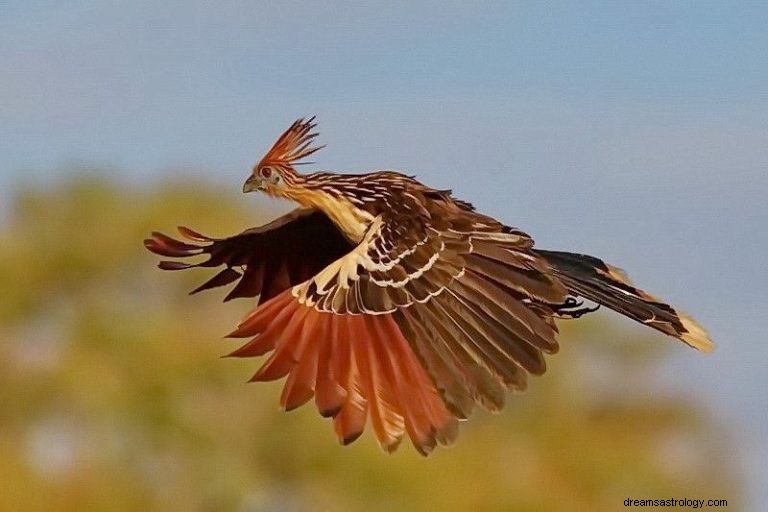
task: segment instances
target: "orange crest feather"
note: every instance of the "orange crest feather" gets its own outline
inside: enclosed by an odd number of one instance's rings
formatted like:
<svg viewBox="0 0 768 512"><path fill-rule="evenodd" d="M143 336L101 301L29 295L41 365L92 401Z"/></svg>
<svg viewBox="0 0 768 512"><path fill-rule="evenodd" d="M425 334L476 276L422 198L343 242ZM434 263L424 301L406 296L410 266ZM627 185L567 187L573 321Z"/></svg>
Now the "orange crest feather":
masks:
<svg viewBox="0 0 768 512"><path fill-rule="evenodd" d="M267 165L274 165L286 167L290 167L302 159L325 147L324 145L318 146L312 146L312 143L319 133L311 131L317 126L314 122L316 116L314 116L305 121L303 117L295 121L277 140L267 153L258 164L257 167L261 167Z"/></svg>

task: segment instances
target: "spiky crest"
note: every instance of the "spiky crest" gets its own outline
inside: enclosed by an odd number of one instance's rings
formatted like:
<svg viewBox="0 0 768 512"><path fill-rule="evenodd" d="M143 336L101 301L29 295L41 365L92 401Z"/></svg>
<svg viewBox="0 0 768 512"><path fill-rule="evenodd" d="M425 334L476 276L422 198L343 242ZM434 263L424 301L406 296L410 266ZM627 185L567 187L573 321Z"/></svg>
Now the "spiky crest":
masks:
<svg viewBox="0 0 768 512"><path fill-rule="evenodd" d="M293 169L293 165L300 165L307 162L298 162L303 159L324 147L324 145L318 146L312 146L314 139L318 136L318 132L311 131L316 127L315 115L307 120L303 118L298 119L281 135L270 149L257 165L256 167L260 168L264 166L276 166Z"/></svg>

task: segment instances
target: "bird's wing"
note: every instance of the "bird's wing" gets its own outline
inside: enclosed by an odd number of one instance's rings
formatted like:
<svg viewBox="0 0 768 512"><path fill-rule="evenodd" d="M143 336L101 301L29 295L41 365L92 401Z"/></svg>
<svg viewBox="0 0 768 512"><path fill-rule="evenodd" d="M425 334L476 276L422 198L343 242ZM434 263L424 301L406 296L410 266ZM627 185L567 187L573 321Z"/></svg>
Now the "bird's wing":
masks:
<svg viewBox="0 0 768 512"><path fill-rule="evenodd" d="M325 215L315 210L299 208L263 226L252 228L232 237L218 239L202 235L186 227L179 227L179 231L187 241L181 241L156 232L143 243L150 251L166 257L185 258L206 255L207 259L194 264L176 261L163 261L158 265L164 270L177 270L198 267L224 267L221 271L196 289L192 293L229 284L238 281L225 300L241 297L259 297L259 303L263 303L287 289L312 277L329 264L350 251L352 246Z"/></svg>
<svg viewBox="0 0 768 512"><path fill-rule="evenodd" d="M542 353L556 351L555 328L546 305L563 303L567 293L562 285L548 274L545 262L530 251L530 239L519 233L458 230L444 225L441 229L400 220L377 218L360 244L310 278L253 310L230 336L254 338L231 355L245 357L272 353L252 380L272 380L287 376L281 402L286 409L296 408L313 397L322 415L333 416L337 434L345 444L360 436L368 417L382 447L392 451L406 432L420 453L428 454L437 442L450 443L456 435L457 418L467 417L476 401L495 411L503 406L505 388L524 389L527 372L541 374L545 368Z"/></svg>

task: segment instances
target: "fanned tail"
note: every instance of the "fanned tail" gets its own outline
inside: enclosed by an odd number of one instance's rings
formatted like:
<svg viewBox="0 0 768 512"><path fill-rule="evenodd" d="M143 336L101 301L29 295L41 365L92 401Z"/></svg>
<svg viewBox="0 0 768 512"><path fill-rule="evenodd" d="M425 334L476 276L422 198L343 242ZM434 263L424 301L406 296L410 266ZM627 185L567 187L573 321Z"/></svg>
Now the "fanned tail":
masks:
<svg viewBox="0 0 768 512"><path fill-rule="evenodd" d="M605 263L600 259L586 255L555 251L535 250L548 261L559 279L565 284L571 294L576 295L602 305L652 328L679 339L692 347L705 352L712 352L714 345L706 331L688 316L668 304L640 289L635 287L621 270Z"/></svg>

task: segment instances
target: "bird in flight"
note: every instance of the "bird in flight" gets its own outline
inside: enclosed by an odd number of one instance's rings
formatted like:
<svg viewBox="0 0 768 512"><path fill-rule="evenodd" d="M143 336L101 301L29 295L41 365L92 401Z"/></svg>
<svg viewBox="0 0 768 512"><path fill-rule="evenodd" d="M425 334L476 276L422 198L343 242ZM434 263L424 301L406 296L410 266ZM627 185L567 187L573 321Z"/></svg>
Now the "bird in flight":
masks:
<svg viewBox="0 0 768 512"><path fill-rule="evenodd" d="M706 332L689 316L633 285L621 270L588 255L537 249L529 234L480 213L469 203L453 197L451 191L432 188L407 175L389 170L364 174L298 173L297 164L323 147L314 145L316 125L313 118L295 120L261 159L243 185L243 192L257 191L296 202L299 207L269 223L226 238L213 238L179 226L184 242L156 232L144 242L147 249L161 256L176 258L203 257L200 262L162 261L158 266L166 271L209 266L222 269L192 293L237 282L225 299L258 297L256 306L229 336L249 340L229 355L243 358L270 354L251 381L270 381L286 377L279 403L289 411L313 399L320 414L331 419L340 442L347 444L360 437L368 420L380 445L391 453L407 434L417 451L426 456L438 444L451 444L457 436L458 421L469 417L476 403L494 412L503 408L506 390L525 390L528 374L541 375L545 370L545 355L558 352L556 318L576 318L597 308L585 307L583 300L604 306L707 353L714 347Z"/></svg>

